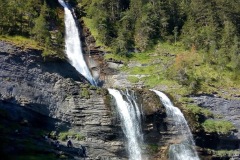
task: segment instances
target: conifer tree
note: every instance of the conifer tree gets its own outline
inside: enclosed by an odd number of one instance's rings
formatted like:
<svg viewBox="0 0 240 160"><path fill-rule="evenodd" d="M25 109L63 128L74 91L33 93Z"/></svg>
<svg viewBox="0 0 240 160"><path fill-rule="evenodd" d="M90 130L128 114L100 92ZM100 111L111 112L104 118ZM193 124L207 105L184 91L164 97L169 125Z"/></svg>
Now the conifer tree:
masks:
<svg viewBox="0 0 240 160"><path fill-rule="evenodd" d="M43 3L45 4L41 7L41 11L39 17L38 16L35 20L35 24L32 30L32 34L34 38L35 39L39 42L43 44L45 43L48 38L49 40L50 34L48 30L48 24L46 20L46 18L48 15L46 2Z"/></svg>

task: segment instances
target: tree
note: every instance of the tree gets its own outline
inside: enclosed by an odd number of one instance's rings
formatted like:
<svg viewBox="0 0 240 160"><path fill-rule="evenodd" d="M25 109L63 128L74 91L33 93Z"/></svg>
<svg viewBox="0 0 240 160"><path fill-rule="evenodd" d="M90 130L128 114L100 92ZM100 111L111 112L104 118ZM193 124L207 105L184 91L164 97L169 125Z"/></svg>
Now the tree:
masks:
<svg viewBox="0 0 240 160"><path fill-rule="evenodd" d="M43 44L45 43L48 38L49 40L50 34L48 30L48 24L46 20L47 14L48 14L47 9L46 3L44 3L44 4L41 8L41 12L39 16L35 20L35 24L32 30L32 32L34 39L35 39L39 42Z"/></svg>
<svg viewBox="0 0 240 160"><path fill-rule="evenodd" d="M0 18L1 16L0 21L0 34L3 34L7 32L6 29L8 24L7 24L9 15L8 12L9 14L8 9L8 5L7 0L1 0L0 7Z"/></svg>

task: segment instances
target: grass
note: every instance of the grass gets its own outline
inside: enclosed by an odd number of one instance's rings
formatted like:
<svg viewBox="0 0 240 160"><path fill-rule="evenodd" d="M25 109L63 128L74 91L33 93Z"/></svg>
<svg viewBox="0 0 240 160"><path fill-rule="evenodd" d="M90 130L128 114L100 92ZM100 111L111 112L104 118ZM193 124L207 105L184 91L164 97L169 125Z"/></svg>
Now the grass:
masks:
<svg viewBox="0 0 240 160"><path fill-rule="evenodd" d="M107 53L109 54L105 54L104 57L106 60L111 59L118 60L116 61L121 61L126 64L129 62L130 58L128 57L122 56L117 54Z"/></svg>
<svg viewBox="0 0 240 160"><path fill-rule="evenodd" d="M23 50L27 49L31 49L42 50L42 57L45 59L49 57L49 56L53 56L57 57L61 59L65 59L64 54L59 51L54 50L54 48L47 48L42 45L36 41L30 38L28 38L21 36L14 36L0 35L0 40L2 40L10 43L14 45L23 49Z"/></svg>
<svg viewBox="0 0 240 160"><path fill-rule="evenodd" d="M132 61L136 61L142 63L142 64L145 63L149 63L149 59L152 57L150 57L151 53L149 50L148 52L138 53L134 54L131 59Z"/></svg>
<svg viewBox="0 0 240 160"><path fill-rule="evenodd" d="M131 57L124 57L119 55L113 54L107 54L105 55L105 59L109 59L111 58L120 61L124 62L125 66L121 68L121 71L127 73L131 75L145 75L147 76L142 78L138 80L140 80L144 82L145 86L151 87L152 88L162 84L163 83L167 84L166 83L166 69L164 66L171 60L173 60L173 56L167 56L164 54L169 53L168 50L174 51L174 53L170 53L174 55L176 54L176 50L168 44L165 43L160 45L160 44L156 46L154 50L146 52L140 53L136 53ZM144 65L139 66L129 67L126 65L129 63L139 63ZM134 83L137 80L133 80Z"/></svg>
<svg viewBox="0 0 240 160"><path fill-rule="evenodd" d="M236 90L240 87L239 79L234 80L234 75L232 71L226 70L222 70L216 65L211 64L204 62L204 56L202 56L206 54L201 51L198 52L194 50L185 50L180 43L173 45L166 43L158 43L153 50L141 53L135 53L130 57L124 57L119 55L113 54L106 54L104 59L113 59L124 62L125 66L121 68L121 71L131 75L145 75L147 76L138 80L143 81L145 86L152 88L157 88L164 85L168 87L168 92L175 94L177 93L184 96L185 95L193 93L210 93L217 92L220 90L224 90L224 93L219 92L219 95L224 98L229 98L233 97L229 94L224 94L226 91L231 93L234 89L234 94L240 95L240 90ZM130 67L129 63L141 64L141 65ZM184 71L186 73L181 73Z"/></svg>
<svg viewBox="0 0 240 160"><path fill-rule="evenodd" d="M132 83L136 83L139 82L139 78L134 76L128 76L127 80Z"/></svg>
<svg viewBox="0 0 240 160"><path fill-rule="evenodd" d="M32 39L21 36L2 36L1 34L0 39L1 40L3 40L13 44L19 47L23 47L23 49L29 49L27 48L37 49L41 50L45 48L43 47L42 47L39 43Z"/></svg>
<svg viewBox="0 0 240 160"><path fill-rule="evenodd" d="M42 50L42 56L45 60L46 59L50 56L55 56L60 58L63 59L65 58L63 53L56 53L60 51L56 51L53 49L43 47L43 46L34 40L32 39L21 36L12 36L0 35L0 40L2 40L10 43L19 47L23 50L30 49Z"/></svg>

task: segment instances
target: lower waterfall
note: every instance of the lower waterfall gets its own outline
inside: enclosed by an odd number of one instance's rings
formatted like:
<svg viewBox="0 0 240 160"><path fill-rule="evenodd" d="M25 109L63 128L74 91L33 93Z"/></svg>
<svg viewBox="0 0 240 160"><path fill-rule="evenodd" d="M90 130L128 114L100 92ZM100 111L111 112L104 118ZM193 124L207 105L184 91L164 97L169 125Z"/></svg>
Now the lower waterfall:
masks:
<svg viewBox="0 0 240 160"><path fill-rule="evenodd" d="M187 122L182 113L178 108L174 106L168 97L163 93L159 91L153 90L151 91L153 91L159 96L161 101L166 109L167 117L173 120L174 122L174 126L176 126L179 133L178 133L182 138L180 144L179 142L170 146L169 151L169 159L172 160L199 160L199 158L195 149L195 142L194 142L192 134L188 126Z"/></svg>
<svg viewBox="0 0 240 160"><path fill-rule="evenodd" d="M117 108L117 110L120 116L123 125L122 126L123 131L126 137L128 142L128 146L129 158L131 160L141 160L142 158L140 145L142 141L141 122L141 113L138 106L137 105L134 95L130 94L127 90L126 92L122 91L121 92L117 90L113 89L108 89L109 93L113 96L116 102Z"/></svg>

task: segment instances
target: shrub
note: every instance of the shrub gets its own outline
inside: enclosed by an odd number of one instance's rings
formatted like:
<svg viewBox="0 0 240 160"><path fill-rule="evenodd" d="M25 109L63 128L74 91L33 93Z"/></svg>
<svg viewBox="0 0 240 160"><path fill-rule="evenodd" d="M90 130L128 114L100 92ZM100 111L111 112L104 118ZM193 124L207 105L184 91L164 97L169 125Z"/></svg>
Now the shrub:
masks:
<svg viewBox="0 0 240 160"><path fill-rule="evenodd" d="M62 133L58 133L60 134L58 135L60 140L62 141L66 141L70 136L72 139L75 139L79 141L82 140L84 140L85 137L79 133L69 132L60 132Z"/></svg>
<svg viewBox="0 0 240 160"><path fill-rule="evenodd" d="M87 88L82 88L81 93L81 97L84 98L89 99L90 98L90 94L91 94L88 90Z"/></svg>
<svg viewBox="0 0 240 160"><path fill-rule="evenodd" d="M68 133L66 132L61 133L59 135L59 139L62 141L66 141L68 138Z"/></svg>
<svg viewBox="0 0 240 160"><path fill-rule="evenodd" d="M139 78L134 76L128 76L127 80L132 83L136 83L139 82Z"/></svg>
<svg viewBox="0 0 240 160"><path fill-rule="evenodd" d="M206 120L202 125L205 131L205 132L212 133L224 134L228 134L233 130L235 129L234 125L230 122L228 121L224 121L220 120L222 121L210 120Z"/></svg>
<svg viewBox="0 0 240 160"><path fill-rule="evenodd" d="M192 105L187 105L187 110L191 112L196 115L198 114L205 115L203 116L210 118L208 117L213 117L213 115L209 110L199 107L196 105L190 104Z"/></svg>
<svg viewBox="0 0 240 160"><path fill-rule="evenodd" d="M150 154L154 154L158 152L159 146L156 144L149 144L149 146L148 144L146 148Z"/></svg>

